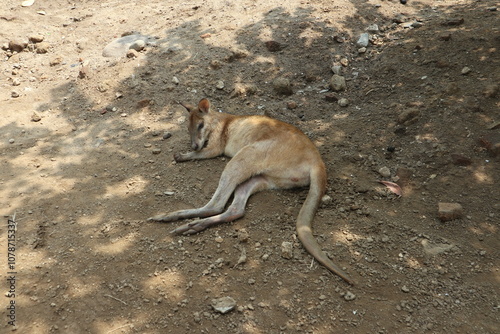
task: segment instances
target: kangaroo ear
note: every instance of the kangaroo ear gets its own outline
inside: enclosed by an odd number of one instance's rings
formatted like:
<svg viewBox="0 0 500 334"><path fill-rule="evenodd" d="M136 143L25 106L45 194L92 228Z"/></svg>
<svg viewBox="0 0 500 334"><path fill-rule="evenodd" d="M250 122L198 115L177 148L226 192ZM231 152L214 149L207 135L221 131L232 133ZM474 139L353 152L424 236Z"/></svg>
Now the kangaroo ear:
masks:
<svg viewBox="0 0 500 334"><path fill-rule="evenodd" d="M210 101L209 103L208 99L204 98L199 102L198 107L199 111L204 113L208 113L210 109Z"/></svg>
<svg viewBox="0 0 500 334"><path fill-rule="evenodd" d="M182 106L189 112L193 111L195 108L195 107L189 104L185 104L181 102L176 102L178 103Z"/></svg>

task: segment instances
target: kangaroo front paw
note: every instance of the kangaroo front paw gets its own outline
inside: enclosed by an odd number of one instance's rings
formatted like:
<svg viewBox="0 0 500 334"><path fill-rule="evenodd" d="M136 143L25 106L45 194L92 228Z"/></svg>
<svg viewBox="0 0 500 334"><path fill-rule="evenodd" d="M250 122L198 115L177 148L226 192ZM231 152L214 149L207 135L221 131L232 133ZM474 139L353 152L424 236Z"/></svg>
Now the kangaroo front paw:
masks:
<svg viewBox="0 0 500 334"><path fill-rule="evenodd" d="M175 153L174 156L174 160L177 162L183 162L189 160L190 160L190 154L188 153Z"/></svg>

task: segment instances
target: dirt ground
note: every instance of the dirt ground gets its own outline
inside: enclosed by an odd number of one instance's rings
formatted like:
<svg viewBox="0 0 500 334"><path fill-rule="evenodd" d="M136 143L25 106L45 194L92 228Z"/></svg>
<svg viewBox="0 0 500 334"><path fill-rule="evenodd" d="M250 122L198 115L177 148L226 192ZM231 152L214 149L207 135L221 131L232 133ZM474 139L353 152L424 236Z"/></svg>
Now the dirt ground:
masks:
<svg viewBox="0 0 500 334"><path fill-rule="evenodd" d="M24 333L420 333L500 333L500 211L499 14L497 1L427 1L350 0L136 1L35 1L32 6L21 7L21 0L4 0L0 9L1 78L0 159L0 224L1 331ZM358 283L352 287L314 261L302 247L295 234L295 220L308 189L262 192L251 197L246 217L187 237L169 233L179 223L161 224L146 221L153 214L204 205L213 193L228 157L174 164L173 153L190 150L185 111L176 101L195 103L207 96L216 109L235 114L265 114L298 126L317 144L330 173L327 195L314 220L315 235L326 253ZM102 56L107 44L134 30L150 38L144 49L119 58ZM438 203L454 203L463 206L456 219L442 222L438 217ZM231 297L237 302L233 311L221 315L212 306L213 299ZM346 79L346 90L334 93L329 85L334 70ZM290 80L291 95L281 94L272 83L278 78ZM401 198L381 184L381 180L396 182L403 190ZM356 41L370 27L370 44L363 49ZM291 259L281 252L283 241L294 245ZM237 262L244 253L247 261Z"/></svg>

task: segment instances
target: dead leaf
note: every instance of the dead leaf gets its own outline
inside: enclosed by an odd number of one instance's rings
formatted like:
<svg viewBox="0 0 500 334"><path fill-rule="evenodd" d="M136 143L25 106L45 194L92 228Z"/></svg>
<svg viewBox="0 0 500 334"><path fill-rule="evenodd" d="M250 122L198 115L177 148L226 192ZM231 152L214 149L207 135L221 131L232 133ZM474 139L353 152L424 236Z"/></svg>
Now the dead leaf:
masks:
<svg viewBox="0 0 500 334"><path fill-rule="evenodd" d="M392 192L399 196L402 196L403 193L401 187L397 184L393 182L385 181L377 181L380 183L384 185Z"/></svg>

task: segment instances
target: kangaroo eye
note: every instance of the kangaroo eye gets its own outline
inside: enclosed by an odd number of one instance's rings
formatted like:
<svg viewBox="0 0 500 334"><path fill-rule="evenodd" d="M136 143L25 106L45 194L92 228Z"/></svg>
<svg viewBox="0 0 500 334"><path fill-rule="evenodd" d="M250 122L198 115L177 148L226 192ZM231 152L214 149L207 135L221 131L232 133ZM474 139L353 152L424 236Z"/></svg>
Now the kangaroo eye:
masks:
<svg viewBox="0 0 500 334"><path fill-rule="evenodd" d="M202 128L203 130L204 124L204 122L201 122L198 126L198 130L199 132Z"/></svg>

